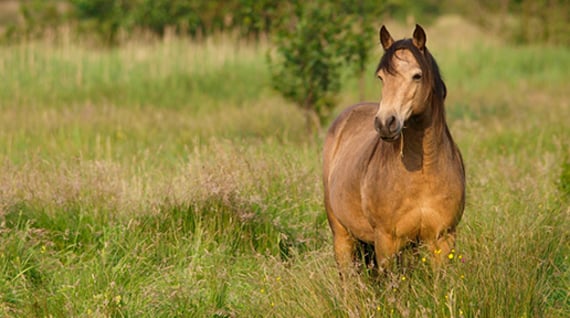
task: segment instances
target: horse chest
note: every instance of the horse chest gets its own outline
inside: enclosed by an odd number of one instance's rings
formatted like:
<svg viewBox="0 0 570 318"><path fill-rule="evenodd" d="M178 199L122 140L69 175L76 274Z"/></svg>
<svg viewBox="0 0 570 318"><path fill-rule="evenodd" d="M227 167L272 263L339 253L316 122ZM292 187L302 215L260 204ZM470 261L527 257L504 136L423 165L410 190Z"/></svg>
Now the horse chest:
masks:
<svg viewBox="0 0 570 318"><path fill-rule="evenodd" d="M390 173L366 179L361 192L363 212L372 228L399 237L413 239L436 235L443 228L453 225L462 200L462 190L457 187L458 181L449 178L445 175L434 175L420 171L413 173L402 172L398 174ZM387 183L391 186L381 186Z"/></svg>

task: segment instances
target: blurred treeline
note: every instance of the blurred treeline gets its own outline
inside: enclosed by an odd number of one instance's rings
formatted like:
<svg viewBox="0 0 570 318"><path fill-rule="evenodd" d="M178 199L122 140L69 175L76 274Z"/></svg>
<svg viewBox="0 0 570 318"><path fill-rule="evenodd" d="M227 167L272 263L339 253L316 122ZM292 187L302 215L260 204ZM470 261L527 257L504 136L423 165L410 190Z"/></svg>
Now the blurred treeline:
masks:
<svg viewBox="0 0 570 318"><path fill-rule="evenodd" d="M295 0L288 1L272 0L0 0L0 36L4 43L45 36L46 32L52 34L59 29L65 28L83 36L90 37L107 45L119 44L121 40L137 35L144 34L160 37L170 33L199 39L220 32L234 32L244 39L255 40L270 35L290 23L295 11L311 1ZM452 13L458 14L516 43L529 43L570 44L570 0L476 0L472 1L450 0L425 0L421 1L407 0L332 0L323 2L337 7L339 13L347 11L361 15L365 21L381 21L392 19L428 24L441 14Z"/></svg>

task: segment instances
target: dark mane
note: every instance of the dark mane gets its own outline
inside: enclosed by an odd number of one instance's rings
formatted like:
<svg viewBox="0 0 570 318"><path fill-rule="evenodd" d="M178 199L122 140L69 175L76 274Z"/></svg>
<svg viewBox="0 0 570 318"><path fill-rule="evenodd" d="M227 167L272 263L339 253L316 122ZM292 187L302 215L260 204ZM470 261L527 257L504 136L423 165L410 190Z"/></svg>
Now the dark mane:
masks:
<svg viewBox="0 0 570 318"><path fill-rule="evenodd" d="M435 120L446 126L445 122L444 101L446 97L447 91L445 84L440 73L439 68L435 60L427 48L425 46L423 53L413 44L412 39L400 39L402 40L395 41L384 53L376 69L375 75L378 71L383 70L390 74L394 74L396 71L393 64L393 58L396 51L404 49L410 51L420 66L423 75L423 81L431 87L431 91L429 99L432 104L432 113Z"/></svg>

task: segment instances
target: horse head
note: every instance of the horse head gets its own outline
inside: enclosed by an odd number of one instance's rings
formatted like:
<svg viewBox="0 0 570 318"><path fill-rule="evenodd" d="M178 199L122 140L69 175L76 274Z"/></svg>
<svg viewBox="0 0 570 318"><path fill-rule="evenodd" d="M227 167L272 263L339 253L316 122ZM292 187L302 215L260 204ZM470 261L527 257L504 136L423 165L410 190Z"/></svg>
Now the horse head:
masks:
<svg viewBox="0 0 570 318"><path fill-rule="evenodd" d="M441 79L436 65L426 47L426 34L421 26L417 25L412 38L395 41L384 26L379 30L380 41L384 49L384 53L376 70L376 75L382 82L382 96L374 122L375 127L381 138L387 141L396 141L401 135L403 130L407 125L407 121L412 117L420 117L431 106L429 102L434 91L440 95L445 95L445 87ZM442 93L437 92L439 88ZM445 96L441 96L442 101Z"/></svg>

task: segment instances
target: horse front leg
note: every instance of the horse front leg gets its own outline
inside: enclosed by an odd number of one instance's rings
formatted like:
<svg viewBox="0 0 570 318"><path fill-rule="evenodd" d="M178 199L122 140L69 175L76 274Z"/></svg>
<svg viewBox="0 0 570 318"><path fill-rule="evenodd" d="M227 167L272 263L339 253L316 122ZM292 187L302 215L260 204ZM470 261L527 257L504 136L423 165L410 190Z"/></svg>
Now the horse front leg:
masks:
<svg viewBox="0 0 570 318"><path fill-rule="evenodd" d="M351 271L353 266L356 241L348 231L338 220L332 213L327 213L329 223L333 236L333 243L335 259L341 275L345 275Z"/></svg>
<svg viewBox="0 0 570 318"><path fill-rule="evenodd" d="M391 263L393 258L401 248L402 244L400 239L390 234L384 233L380 231L376 231L375 235L374 248L376 256L377 264L379 268L379 273L387 270L391 267Z"/></svg>

